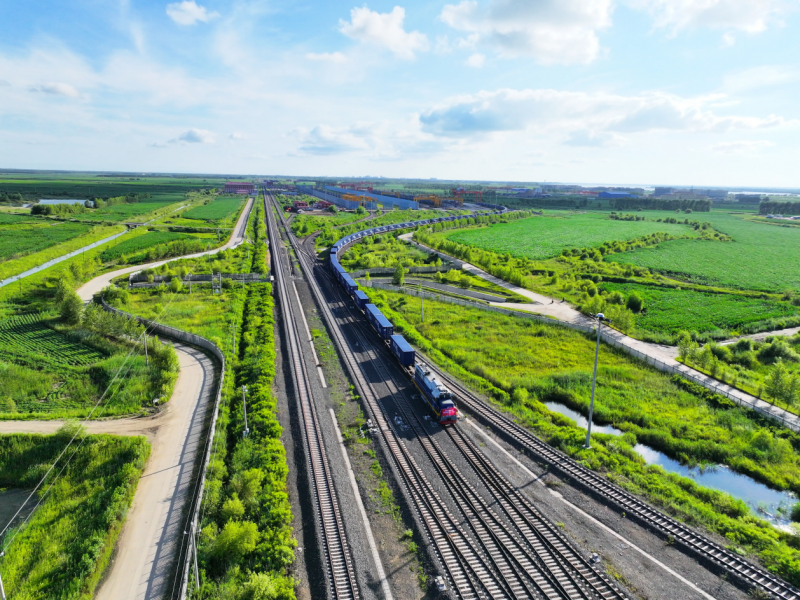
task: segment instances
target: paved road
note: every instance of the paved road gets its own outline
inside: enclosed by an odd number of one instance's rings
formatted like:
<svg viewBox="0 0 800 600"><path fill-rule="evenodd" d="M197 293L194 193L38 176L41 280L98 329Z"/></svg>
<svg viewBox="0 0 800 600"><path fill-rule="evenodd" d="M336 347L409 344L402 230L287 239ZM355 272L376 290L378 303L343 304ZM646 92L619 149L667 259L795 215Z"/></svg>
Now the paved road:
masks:
<svg viewBox="0 0 800 600"><path fill-rule="evenodd" d="M660 345L637 340L610 328L604 328L605 338L635 355L662 363L654 365L662 370L676 370L688 378L726 395L741 404L747 405L774 417L796 431L800 430L800 417L708 376L677 361L678 352L676 347ZM532 300L532 304L513 304L514 308L537 314L553 317L563 322L586 327L594 327L595 322L570 306L566 303L516 286L491 275L475 266L459 260L462 265L462 269L502 287ZM416 242L412 242L417 246L453 260L458 260L443 253L425 246ZM771 333L784 335L796 332L798 328ZM746 337L757 339L769 336L770 332ZM398 236L402 239L409 241L413 233L409 233ZM490 303L502 307L503 303Z"/></svg>
<svg viewBox="0 0 800 600"><path fill-rule="evenodd" d="M224 245L213 250L169 259L152 263L124 268L101 275L86 283L77 290L79 297L85 302L90 301L94 295L108 286L113 279L121 275L129 274L152 268L158 267L171 261L188 258L193 258L217 253L227 249L236 247L242 243L245 237L247 221L254 202L250 199L241 214L228 242Z"/></svg>

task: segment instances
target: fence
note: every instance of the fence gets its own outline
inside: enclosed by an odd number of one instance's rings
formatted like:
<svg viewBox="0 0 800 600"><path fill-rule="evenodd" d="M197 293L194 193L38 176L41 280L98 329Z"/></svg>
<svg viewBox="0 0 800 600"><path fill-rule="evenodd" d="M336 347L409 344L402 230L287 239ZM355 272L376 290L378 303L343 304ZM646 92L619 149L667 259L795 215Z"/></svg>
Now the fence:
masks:
<svg viewBox="0 0 800 600"><path fill-rule="evenodd" d="M241 274L237 273L230 274L222 273L217 273L216 275L208 274L193 274L185 275L182 279L183 283L194 282L211 282L213 278L231 279L236 281L255 282L269 281L269 274L255 273L245 273ZM148 275L138 272L129 275L129 285L140 283L168 283L176 276L170 275L163 275L153 276L152 282L148 280Z"/></svg>
<svg viewBox="0 0 800 600"><path fill-rule="evenodd" d="M750 409L762 416L777 421L790 430L800 432L800 419L795 417L789 418L768 409L769 404L736 390L732 387L701 376L688 367L682 365L674 366L654 358L639 351L619 339L624 335L607 329L601 331L601 339L610 345L618 348L661 371L678 375L715 393L725 397L739 405ZM373 281L360 282L363 286L392 291L482 310L538 321L553 326L558 326L591 334L596 331L594 327L554 319L522 311L512 310L478 303L410 288L405 288ZM782 409L772 406L775 411L786 412Z"/></svg>
<svg viewBox="0 0 800 600"><path fill-rule="evenodd" d="M372 278L372 276L393 275L395 271L395 268L372 268L368 269L353 271L348 274L355 279L360 277L364 277L368 272ZM405 268L407 273L428 273L445 272L452 269L454 265L448 264L444 264L440 266L418 267L409 267Z"/></svg>
<svg viewBox="0 0 800 600"><path fill-rule="evenodd" d="M110 306L101 297L101 304L103 309L109 312L129 318L134 318L145 327L147 331L157 333L161 336L169 338L204 349L220 361L221 371L218 381L209 434L212 443L208 443L205 455L199 475L199 482L195 498L190 501L195 504L191 513L190 533L191 537L190 543L196 545L196 540L199 512L203 496L207 469L210 461L219 410L222 394L226 367L225 356L217 345L203 337L132 315ZM188 550L183 565L178 566L179 571L175 576L181 580L181 589L179 598L183 600L187 599L190 568L192 553ZM184 573L179 573L182 567Z"/></svg>

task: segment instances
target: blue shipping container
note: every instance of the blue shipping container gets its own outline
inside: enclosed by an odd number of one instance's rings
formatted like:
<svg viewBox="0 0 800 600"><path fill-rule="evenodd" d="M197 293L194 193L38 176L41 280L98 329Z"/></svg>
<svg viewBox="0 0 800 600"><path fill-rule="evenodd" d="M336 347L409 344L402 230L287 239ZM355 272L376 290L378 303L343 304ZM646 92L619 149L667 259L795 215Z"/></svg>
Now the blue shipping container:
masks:
<svg viewBox="0 0 800 600"><path fill-rule="evenodd" d="M367 312L368 319L373 328L377 331L381 338L385 339L389 339L393 333L393 326L374 304L367 304L365 308Z"/></svg>
<svg viewBox="0 0 800 600"><path fill-rule="evenodd" d="M397 334L391 336L391 349L393 353L398 359L403 366L414 366L415 362L415 351L405 339L402 335Z"/></svg>
<svg viewBox="0 0 800 600"><path fill-rule="evenodd" d="M341 278L342 284L346 289L351 296L356 292L358 286L350 276L344 273Z"/></svg>
<svg viewBox="0 0 800 600"><path fill-rule="evenodd" d="M364 310L365 306L370 303L368 296L361 290L357 290L355 293L355 300L357 305L360 309Z"/></svg>

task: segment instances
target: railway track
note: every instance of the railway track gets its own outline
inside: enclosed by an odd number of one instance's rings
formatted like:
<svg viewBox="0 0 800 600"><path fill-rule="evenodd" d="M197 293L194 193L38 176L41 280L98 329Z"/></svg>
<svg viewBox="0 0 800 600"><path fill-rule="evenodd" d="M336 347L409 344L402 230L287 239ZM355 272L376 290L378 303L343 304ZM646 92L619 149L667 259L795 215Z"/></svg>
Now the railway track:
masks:
<svg viewBox="0 0 800 600"><path fill-rule="evenodd" d="M446 428L447 434L472 468L491 497L488 502L476 491L470 479L462 474L447 454L429 433L418 413L399 389L403 384L382 365L394 358L381 346L379 351L369 349L366 354L384 374L383 378L406 424L412 427L430 461L461 508L475 538L484 549L499 576L504 580L505 588L513 598L624 599L625 595L603 575L595 570L550 521L535 509L529 501L511 485L472 442L455 427ZM361 340L364 347L368 346L373 333L360 317L360 313L353 313L352 323L362 331ZM500 507L499 514L494 510L494 506Z"/></svg>
<svg viewBox="0 0 800 600"><path fill-rule="evenodd" d="M353 327L359 349L380 374L380 379L400 410L405 423L411 425L427 456L464 515L464 521L470 532L476 550L471 553L459 542L460 560L467 568L467 577L477 578L484 595L489 597L620 600L627 597L603 575L599 573L573 548L556 527L542 515L507 481L469 440L457 431L448 428L449 435L492 496L488 501L475 490L470 480L459 471L427 430L401 389L407 380L399 381L385 366L385 360L393 361L384 347L371 343L374 335L364 323L360 313L350 312L350 300L334 285L329 288L335 296L337 308L349 311L346 319ZM294 244L298 255L325 280L331 282L330 274L317 263L312 240ZM400 452L412 466L414 461L396 435L387 444L393 452ZM385 417L378 420L382 433L395 431L388 426L382 406L371 406L373 415ZM438 513L437 518L449 527L454 525L451 515ZM401 468L408 490L415 496L415 486ZM423 499L419 493L415 497L430 508L430 498L436 499L435 493ZM436 529L427 523L430 538L436 541ZM471 597L468 589L466 594L456 585L461 597Z"/></svg>
<svg viewBox="0 0 800 600"><path fill-rule="evenodd" d="M678 543L707 563L736 578L746 586L760 590L782 600L800 600L800 591L779 577L753 564L737 554L710 540L684 524L668 516L554 448L483 401L465 386L428 360L424 359L427 365L443 379L460 400L460 408L464 408L485 424L523 449L530 455L548 464L595 496L625 512L626 516L635 518L643 525L663 535L672 537Z"/></svg>
<svg viewBox="0 0 800 600"><path fill-rule="evenodd" d="M356 600L360 598L357 580L330 468L322 437L308 373L303 357L292 298L287 289L287 275L280 246L281 240L271 209L265 197L265 215L272 256L275 285L284 315L283 327L290 353L289 360L301 415L311 476L327 567L327 575L332 598L339 600Z"/></svg>

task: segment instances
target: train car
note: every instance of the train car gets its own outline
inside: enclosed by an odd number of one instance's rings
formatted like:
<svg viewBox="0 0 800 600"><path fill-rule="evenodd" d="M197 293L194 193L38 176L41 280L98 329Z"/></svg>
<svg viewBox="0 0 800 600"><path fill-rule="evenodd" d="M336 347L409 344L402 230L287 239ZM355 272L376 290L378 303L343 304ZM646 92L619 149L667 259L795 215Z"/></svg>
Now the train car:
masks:
<svg viewBox="0 0 800 600"><path fill-rule="evenodd" d="M366 305L370 303L368 296L364 292L360 290L356 290L354 297L355 302L359 309L365 310Z"/></svg>
<svg viewBox="0 0 800 600"><path fill-rule="evenodd" d="M390 344L391 350L400 363L405 367L413 367L415 364L415 351L402 335L396 334L390 337Z"/></svg>
<svg viewBox="0 0 800 600"><path fill-rule="evenodd" d="M393 333L393 326L389 320L385 317L375 305L370 303L365 305L367 317L372 326L384 340L389 340Z"/></svg>
<svg viewBox="0 0 800 600"><path fill-rule="evenodd" d="M443 425L454 424L457 420L457 410L453 401L451 391L433 375L430 370L424 369L419 365L415 365L414 376L414 383L419 390L423 398L429 405L438 418L438 422Z"/></svg>
<svg viewBox="0 0 800 600"><path fill-rule="evenodd" d="M354 280L350 276L345 273L342 277L342 284L345 288L351 297L354 295L358 288L358 286Z"/></svg>

